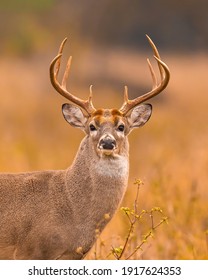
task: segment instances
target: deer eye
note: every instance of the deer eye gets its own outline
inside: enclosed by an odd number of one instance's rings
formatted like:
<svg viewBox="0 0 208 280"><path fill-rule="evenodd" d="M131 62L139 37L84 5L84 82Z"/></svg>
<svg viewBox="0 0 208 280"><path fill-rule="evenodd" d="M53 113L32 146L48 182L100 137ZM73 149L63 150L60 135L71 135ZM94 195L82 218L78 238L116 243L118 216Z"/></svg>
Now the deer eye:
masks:
<svg viewBox="0 0 208 280"><path fill-rule="evenodd" d="M90 127L90 131L96 131L97 130L95 126L92 124L90 124L89 129Z"/></svg>
<svg viewBox="0 0 208 280"><path fill-rule="evenodd" d="M123 132L125 128L124 125L119 125L118 128L119 131L122 132Z"/></svg>

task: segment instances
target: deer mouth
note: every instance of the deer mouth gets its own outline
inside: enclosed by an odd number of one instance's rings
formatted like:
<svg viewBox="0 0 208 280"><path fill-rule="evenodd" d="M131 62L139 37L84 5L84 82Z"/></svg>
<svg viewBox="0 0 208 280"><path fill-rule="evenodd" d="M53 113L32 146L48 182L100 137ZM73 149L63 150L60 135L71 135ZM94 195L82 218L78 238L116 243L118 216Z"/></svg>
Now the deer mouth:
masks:
<svg viewBox="0 0 208 280"><path fill-rule="evenodd" d="M113 155L115 151L115 149L111 150L103 149L99 150L101 151L101 153L107 156Z"/></svg>
<svg viewBox="0 0 208 280"><path fill-rule="evenodd" d="M115 145L113 148L109 149L101 147L98 147L99 153L105 155L109 156L114 154L117 149Z"/></svg>

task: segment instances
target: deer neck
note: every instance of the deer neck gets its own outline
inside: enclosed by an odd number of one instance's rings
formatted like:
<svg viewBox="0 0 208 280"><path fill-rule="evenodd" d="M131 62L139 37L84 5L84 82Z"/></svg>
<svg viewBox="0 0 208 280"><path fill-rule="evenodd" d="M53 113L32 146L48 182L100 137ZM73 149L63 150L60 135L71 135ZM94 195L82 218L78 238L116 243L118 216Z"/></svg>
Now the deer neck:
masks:
<svg viewBox="0 0 208 280"><path fill-rule="evenodd" d="M103 209L104 214L109 212L113 213L117 208L125 192L127 186L129 166L128 157L128 141L126 138L125 147L121 155L114 157L107 156L103 157L98 156L92 145L91 140L87 135L81 142L78 152L72 165L67 172L67 183L69 191L76 191L77 196L77 200L80 204L93 207L98 209L99 208ZM73 190L73 181L76 188L76 190Z"/></svg>

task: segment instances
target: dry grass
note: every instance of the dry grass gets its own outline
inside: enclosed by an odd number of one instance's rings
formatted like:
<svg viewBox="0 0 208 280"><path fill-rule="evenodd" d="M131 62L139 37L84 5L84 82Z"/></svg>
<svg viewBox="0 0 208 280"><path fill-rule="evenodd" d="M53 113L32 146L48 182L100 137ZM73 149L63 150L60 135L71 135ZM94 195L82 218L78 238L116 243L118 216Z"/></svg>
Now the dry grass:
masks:
<svg viewBox="0 0 208 280"><path fill-rule="evenodd" d="M155 234L134 257L146 259L208 259L208 172L208 152L207 148L208 138L207 112L208 104L208 85L207 74L208 56L201 54L191 56L182 56L166 55L165 59L170 67L172 75L170 84L165 95L157 98L152 102L154 107L153 115L149 123L143 128L133 132L130 136L130 173L129 188L121 206L133 208L135 196L135 187L133 183L136 178L140 178L145 182L140 191L138 208L142 210L160 207L169 219L168 225L161 225ZM50 86L47 69L48 64L46 60L38 61L2 60L0 69L1 109L0 125L1 129L0 160L0 170L6 172L14 172L43 169L59 169L66 168L72 161L82 137L82 133L68 126L62 118L60 106L65 101L54 93ZM96 104L110 106L120 106L121 98L112 92L120 91L125 83L129 84L130 93L136 89L146 89L151 82L145 62L144 57L117 51L115 56L111 53L98 53L95 60L92 52L88 62L89 52L81 65L74 66L72 78L77 75L81 78L75 80L71 87L82 96L87 96L85 84L90 84L89 80L94 81L97 86L94 88ZM101 237L104 242L100 257L105 259L110 251L112 245L115 249L123 243L130 227L122 211L118 212L105 230ZM147 216L136 230L135 245L147 232L149 224ZM87 258L94 258L93 251ZM81 80L86 72L87 80ZM77 86L80 80L84 86ZM96 67L96 73L92 70Z"/></svg>

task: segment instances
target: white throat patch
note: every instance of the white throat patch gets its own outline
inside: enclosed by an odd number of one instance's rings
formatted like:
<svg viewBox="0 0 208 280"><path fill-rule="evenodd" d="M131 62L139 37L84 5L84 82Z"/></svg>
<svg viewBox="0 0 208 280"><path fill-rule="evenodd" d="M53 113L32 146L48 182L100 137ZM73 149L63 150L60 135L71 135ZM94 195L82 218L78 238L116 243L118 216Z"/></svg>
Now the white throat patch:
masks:
<svg viewBox="0 0 208 280"><path fill-rule="evenodd" d="M95 170L95 171L98 175L115 178L118 177L124 177L128 178L129 166L128 160L126 157L120 156L116 156L115 158L111 158L105 157L100 158L96 165Z"/></svg>

